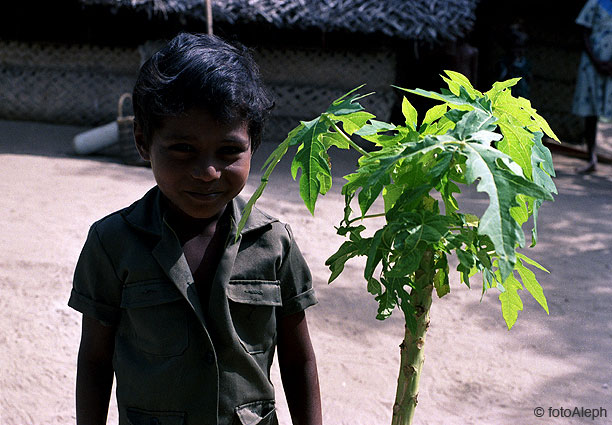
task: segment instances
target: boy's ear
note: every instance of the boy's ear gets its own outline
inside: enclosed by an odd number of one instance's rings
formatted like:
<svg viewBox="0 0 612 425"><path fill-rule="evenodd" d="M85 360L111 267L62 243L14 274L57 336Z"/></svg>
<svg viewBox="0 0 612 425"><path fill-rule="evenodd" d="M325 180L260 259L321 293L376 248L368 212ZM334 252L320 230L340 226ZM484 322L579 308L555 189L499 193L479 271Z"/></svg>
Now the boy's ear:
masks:
<svg viewBox="0 0 612 425"><path fill-rule="evenodd" d="M150 161L150 147L149 143L146 143L143 128L139 125L137 121L134 121L134 126L133 128L136 147L141 157L146 161Z"/></svg>

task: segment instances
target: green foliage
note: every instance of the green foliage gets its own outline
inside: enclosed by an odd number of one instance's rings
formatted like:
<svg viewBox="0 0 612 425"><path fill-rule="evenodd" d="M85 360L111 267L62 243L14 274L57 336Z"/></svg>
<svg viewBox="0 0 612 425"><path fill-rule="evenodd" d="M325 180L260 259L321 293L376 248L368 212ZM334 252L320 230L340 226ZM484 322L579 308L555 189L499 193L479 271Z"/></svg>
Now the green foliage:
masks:
<svg viewBox="0 0 612 425"><path fill-rule="evenodd" d="M359 104L358 88L332 103L325 112L313 120L300 123L268 158L261 184L248 203L243 221L262 192L273 169L290 147L298 146L291 168L294 180L300 170L300 194L310 212L314 214L317 196L326 194L332 183L328 150L332 145L342 149L353 148L361 153L358 169L346 176L342 192L346 198L344 218L337 229L339 234L349 239L326 261L331 270L330 283L340 275L346 262L356 256L367 256L364 274L368 290L379 301L378 319L386 319L397 306L404 312L408 329L415 330L419 286L417 280L421 259L426 251L433 252L433 285L439 298L450 292L448 254L456 254L458 261L457 271L463 283L470 287L470 279L479 272L482 276L483 293L492 287L498 289L503 316L510 330L523 306L517 291L526 289L548 313L546 297L529 266L546 269L516 250L526 246L523 226L532 218L531 247L537 242L537 217L540 206L557 192L553 182L554 170L549 150L542 143L542 134L557 139L548 125L526 99L512 97L511 88L518 79L495 83L487 93L478 92L463 75L449 70L443 78L448 87L439 93L397 88L414 95L424 96L442 102L426 112L419 124L417 111L406 97L401 104L406 123L398 126L378 121ZM462 210L457 198L462 185L472 185L488 196L489 204L481 217ZM384 216L386 223L369 237L361 236L366 227L361 222L375 216ZM368 215L376 200L382 198L385 210ZM360 138L372 148L365 151L349 137ZM359 214L353 211L354 199L359 207Z"/></svg>

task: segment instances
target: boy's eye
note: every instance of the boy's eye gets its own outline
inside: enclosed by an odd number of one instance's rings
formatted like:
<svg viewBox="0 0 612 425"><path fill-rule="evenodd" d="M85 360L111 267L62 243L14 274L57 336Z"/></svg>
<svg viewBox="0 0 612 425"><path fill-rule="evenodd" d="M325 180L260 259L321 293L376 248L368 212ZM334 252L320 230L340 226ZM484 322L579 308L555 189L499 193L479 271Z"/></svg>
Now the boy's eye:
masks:
<svg viewBox="0 0 612 425"><path fill-rule="evenodd" d="M224 146L218 151L223 155L234 155L239 154L245 151L245 149L241 147L235 146Z"/></svg>
<svg viewBox="0 0 612 425"><path fill-rule="evenodd" d="M169 150L177 152L186 153L194 152L195 151L194 147L186 143L177 143L169 146Z"/></svg>

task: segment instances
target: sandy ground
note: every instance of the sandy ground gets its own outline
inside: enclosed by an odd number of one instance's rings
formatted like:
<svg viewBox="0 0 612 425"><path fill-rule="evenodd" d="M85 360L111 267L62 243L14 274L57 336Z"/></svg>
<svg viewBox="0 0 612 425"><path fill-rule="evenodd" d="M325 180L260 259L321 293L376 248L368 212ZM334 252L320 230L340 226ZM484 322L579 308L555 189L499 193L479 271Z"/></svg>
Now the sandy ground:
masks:
<svg viewBox="0 0 612 425"><path fill-rule="evenodd" d="M505 328L496 294L491 291L481 301L477 283L471 291L461 285L453 274L451 295L433 301L431 326L426 343L426 357L415 423L420 424L551 424L612 423L612 166L603 164L595 175L577 177L573 170L582 161L555 154L559 195L542 209L539 225L540 243L529 253L551 271L550 275L538 274L548 298L549 317L526 292L523 297L525 308L511 332ZM67 307L73 269L91 222L137 199L154 184L150 169L125 166L105 157L78 157L71 155L71 138L83 129L30 123L0 122L0 347L0 425L74 424L74 390L76 357L80 333L80 314ZM287 163L282 163L259 206L292 225L302 250L311 267L320 304L307 312L319 367L325 423L329 425L380 425L390 423L403 327L399 311L382 323L375 319L376 304L361 279L362 260L350 261L343 276L331 285L327 285L328 272L323 262L343 241L332 229L342 215L341 176L348 171L355 157L336 157L334 188L329 195L319 201L315 217L310 216L296 195L297 187L289 178ZM608 418L598 419L548 417L560 408L604 408ZM289 424L285 401L279 388L278 397L280 424ZM483 198L467 191L461 202L481 209ZM259 165L273 146L265 142L253 161ZM259 178L255 171L245 193L251 194ZM536 407L544 408L544 418L533 416ZM116 410L112 405L109 423L116 423ZM272 376L279 387L277 367Z"/></svg>

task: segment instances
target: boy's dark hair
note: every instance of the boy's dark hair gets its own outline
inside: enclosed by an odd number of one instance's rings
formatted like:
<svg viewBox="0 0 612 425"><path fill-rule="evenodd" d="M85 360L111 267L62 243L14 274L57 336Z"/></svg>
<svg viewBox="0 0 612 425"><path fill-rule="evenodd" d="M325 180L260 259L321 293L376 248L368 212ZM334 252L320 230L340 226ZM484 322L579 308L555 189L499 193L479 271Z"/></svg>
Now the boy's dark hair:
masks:
<svg viewBox="0 0 612 425"><path fill-rule="evenodd" d="M247 122L253 151L260 144L265 121L273 104L261 80L258 67L245 46L231 44L213 35L181 33L145 62L141 68L133 92L133 100L135 120L142 127L146 144L150 143L153 132L164 117L179 116L193 108L200 108L205 110L218 120L225 123L239 118Z"/></svg>

